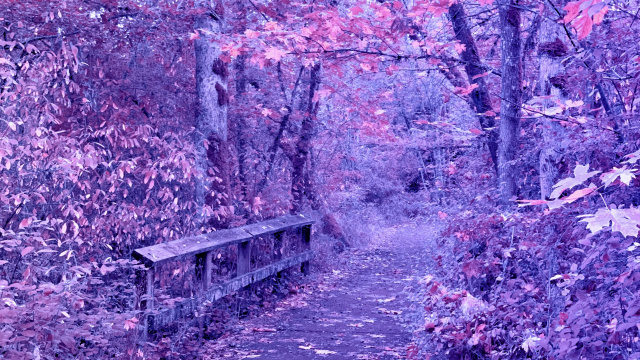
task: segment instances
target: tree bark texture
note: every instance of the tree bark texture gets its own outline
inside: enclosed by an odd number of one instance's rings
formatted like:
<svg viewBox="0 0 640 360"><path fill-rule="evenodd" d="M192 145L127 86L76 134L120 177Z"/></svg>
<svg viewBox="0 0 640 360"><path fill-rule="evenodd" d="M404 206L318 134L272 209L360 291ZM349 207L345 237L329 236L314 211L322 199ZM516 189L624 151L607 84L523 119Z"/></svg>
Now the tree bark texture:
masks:
<svg viewBox="0 0 640 360"><path fill-rule="evenodd" d="M497 156L498 144L498 134L495 128L495 116L483 115L492 110L491 101L484 76L478 76L485 72L481 66L481 62L477 47L473 38L468 24L466 18L466 14L461 2L456 2L449 7L449 14L453 27L456 39L466 47L460 56L465 64L465 68L468 78L469 84L478 86L471 93L471 98L481 126L487 134L487 145L495 168L497 171L498 160Z"/></svg>
<svg viewBox="0 0 640 360"><path fill-rule="evenodd" d="M244 116L240 116L236 119L234 119L233 124L235 136L235 146L238 158L238 173L240 189L241 194L245 201L247 200L247 187L248 189L246 163L247 154L247 134L245 134L247 125ZM244 100L244 94L246 90L246 63L247 55L243 55L238 56L235 62L236 79L235 83L236 93L235 99L239 104L243 104Z"/></svg>
<svg viewBox="0 0 640 360"><path fill-rule="evenodd" d="M320 84L320 65L319 63L309 67L309 85L306 104L306 112L302 122L298 141L295 146L295 152L292 159L292 185L291 190L293 199L292 202L291 213L295 214L301 211L305 194L309 185L310 177L306 176L306 167L309 157L315 128L315 124L318 107L318 102L313 100Z"/></svg>
<svg viewBox="0 0 640 360"><path fill-rule="evenodd" d="M562 100L566 98L566 75L562 60L567 52L567 45L561 40L565 37L563 33L564 29L557 22L550 20L558 16L546 5L545 16L540 26L538 53L539 61L539 80L540 94L543 98L543 108L545 112L556 104L548 99L552 98ZM539 171L541 199L547 199L553 190L553 186L557 180L559 173L559 168L563 151L564 129L560 123L550 118L542 118L542 141L540 146Z"/></svg>
<svg viewBox="0 0 640 360"><path fill-rule="evenodd" d="M249 134L246 133L247 126L244 114L242 114L233 119L229 123L230 131L234 137L233 141L238 159L238 183L242 200L249 201L247 168L246 164L248 148L247 141ZM242 54L237 57L233 63L235 74L235 103L241 106L245 106L245 95L247 84L247 75L246 70L248 54ZM233 2L232 9L234 16L233 21L236 26L233 30L237 33L243 33L246 31L247 15L247 6L249 5L242 1Z"/></svg>
<svg viewBox="0 0 640 360"><path fill-rule="evenodd" d="M515 163L518 150L518 140L522 100L522 79L520 17L520 10L513 5L517 5L516 0L502 0L499 6L501 49L502 74L501 81L500 137L498 156L498 172L500 197L503 204L507 204L517 192L516 179L517 174Z"/></svg>
<svg viewBox="0 0 640 360"><path fill-rule="evenodd" d="M228 70L227 64L220 59L221 52L216 36L222 29L223 9L220 5L203 15L196 21L196 29L199 33L199 38L195 40L196 70L196 86L199 102L196 124L196 148L199 154L196 165L204 176L196 185L196 201L201 211L202 223L208 222L215 227L225 227L230 215L229 211L230 199L230 156L228 140L228 127L227 110L229 97L227 91ZM210 219L206 219L202 212L205 206L210 206L216 214ZM209 183L205 179L210 176L214 176L213 181Z"/></svg>

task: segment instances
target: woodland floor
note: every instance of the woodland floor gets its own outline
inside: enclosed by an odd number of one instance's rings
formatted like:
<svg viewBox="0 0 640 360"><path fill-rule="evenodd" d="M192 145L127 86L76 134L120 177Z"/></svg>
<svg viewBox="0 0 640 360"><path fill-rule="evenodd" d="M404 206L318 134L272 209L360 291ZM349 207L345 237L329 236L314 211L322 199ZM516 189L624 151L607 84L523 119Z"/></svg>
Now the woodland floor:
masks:
<svg viewBox="0 0 640 360"><path fill-rule="evenodd" d="M206 343L205 359L242 359L249 358L294 360L301 359L389 359L406 358L407 350L412 338L410 315L410 299L415 292L419 280L425 273L424 261L428 256L426 238L433 237L433 232L426 229L417 229L414 225L409 228L396 227L381 230L368 246L343 252L335 268L311 275L297 294L289 296L276 305L272 311L267 312L256 318L240 321L234 331L216 340Z"/></svg>

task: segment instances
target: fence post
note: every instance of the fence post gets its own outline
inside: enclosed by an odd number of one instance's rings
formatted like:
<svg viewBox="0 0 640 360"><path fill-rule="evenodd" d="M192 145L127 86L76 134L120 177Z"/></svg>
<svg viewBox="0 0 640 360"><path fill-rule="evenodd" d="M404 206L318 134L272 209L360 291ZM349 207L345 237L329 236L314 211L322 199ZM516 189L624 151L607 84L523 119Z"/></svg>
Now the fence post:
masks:
<svg viewBox="0 0 640 360"><path fill-rule="evenodd" d="M146 284L147 290L147 300L146 309L149 310L153 310L154 308L154 287L155 271L155 267L151 267L147 269L146 280L147 286Z"/></svg>
<svg viewBox="0 0 640 360"><path fill-rule="evenodd" d="M195 271L197 279L201 282L202 291L207 291L211 285L212 271L212 251L207 251L209 252L198 254L196 256L196 267Z"/></svg>
<svg viewBox="0 0 640 360"><path fill-rule="evenodd" d="M239 243L238 246L237 274L239 276L244 274L250 272L251 260L251 240L247 240Z"/></svg>
<svg viewBox="0 0 640 360"><path fill-rule="evenodd" d="M154 279L155 271L154 267L149 267L144 270L136 270L136 291L138 295L138 299L137 310L152 310L154 306L153 300L154 288ZM147 299L143 299L144 296Z"/></svg>
<svg viewBox="0 0 640 360"><path fill-rule="evenodd" d="M197 280L200 282L202 297L210 287L212 274L212 251L208 251L204 253L196 254L195 272ZM196 312L197 316L199 333L199 339L202 341L204 337L205 309L204 304L199 304Z"/></svg>
<svg viewBox="0 0 640 360"><path fill-rule="evenodd" d="M146 307L146 300L142 300L142 298L147 292L147 285L146 274L147 270L137 269L135 271L135 288L137 301L135 305L135 310L144 310Z"/></svg>
<svg viewBox="0 0 640 360"><path fill-rule="evenodd" d="M311 225L307 225L302 227L300 232L302 239L302 247L305 252L311 249ZM301 271L305 276L310 274L310 261L304 261L301 266Z"/></svg>
<svg viewBox="0 0 640 360"><path fill-rule="evenodd" d="M283 255L283 249L284 231L281 231L274 233L274 260L277 261L281 260Z"/></svg>
<svg viewBox="0 0 640 360"><path fill-rule="evenodd" d="M154 306L154 283L155 267L149 267L144 270L136 270L136 290L138 301L136 305L137 310L140 310L143 314L140 319L144 326L142 337L143 342L147 341L147 336L151 330L149 322L149 314L144 315L145 311L153 310Z"/></svg>
<svg viewBox="0 0 640 360"><path fill-rule="evenodd" d="M285 231L280 231L273 234L274 236L274 253L273 255L276 262L281 260L283 256L283 243ZM276 275L278 279L280 279L283 272L279 271L278 271Z"/></svg>

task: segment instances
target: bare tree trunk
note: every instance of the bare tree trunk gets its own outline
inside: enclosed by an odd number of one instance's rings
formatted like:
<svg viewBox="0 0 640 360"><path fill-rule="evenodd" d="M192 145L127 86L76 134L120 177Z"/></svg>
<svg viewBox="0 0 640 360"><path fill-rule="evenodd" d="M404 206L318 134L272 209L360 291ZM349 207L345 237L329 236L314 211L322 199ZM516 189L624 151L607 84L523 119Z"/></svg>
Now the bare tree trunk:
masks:
<svg viewBox="0 0 640 360"><path fill-rule="evenodd" d="M309 68L309 87L305 94L307 98L300 103L306 103L305 114L297 143L295 149L285 150L292 162L292 193L293 197L291 213L296 214L302 211L305 197L309 202L312 210L319 211L322 216L320 220L322 233L326 234L335 239L334 250L339 252L350 246L342 229L335 217L329 210L316 188L312 149L311 142L315 134L316 129L315 125L320 101L313 101L319 88L321 64L318 63Z"/></svg>
<svg viewBox="0 0 640 360"><path fill-rule="evenodd" d="M435 193L435 199L439 205L443 205L443 201L445 197L443 189L445 188L445 179L444 172L446 151L442 146L436 146L433 150L433 156L435 164L434 175L436 188ZM434 200L434 196L432 194L432 200Z"/></svg>
<svg viewBox="0 0 640 360"><path fill-rule="evenodd" d="M248 185L247 171L245 162L247 157L247 145L246 122L244 114L242 112L238 117L233 119L229 125L234 137L234 143L236 152L238 159L238 180L240 188L240 194L244 202L249 200L247 191ZM234 62L235 77L235 103L242 107L244 104L244 96L247 84L246 63L248 58L248 54L240 54ZM232 9L234 16L233 21L235 25L234 31L237 33L244 33L246 29L247 17L247 11L245 2L241 1L233 2Z"/></svg>
<svg viewBox="0 0 640 360"><path fill-rule="evenodd" d="M487 134L487 143L489 150L495 169L498 170L498 159L497 155L498 145L498 136L495 126L495 116L484 115L487 111L492 111L491 101L484 77L480 75L486 71L481 67L481 62L476 45L466 20L466 15L463 6L461 2L456 2L449 7L449 14L453 27L456 39L465 46L465 50L462 52L461 57L465 64L465 70L467 74L469 83L478 85L471 93L471 97L475 110L478 114L480 125Z"/></svg>
<svg viewBox="0 0 640 360"><path fill-rule="evenodd" d="M244 201L247 201L247 190L248 186L247 182L246 165L247 142L245 137L246 123L244 116L242 115L234 120L235 144L238 160L238 175L240 184L240 191ZM247 55L240 55L236 60L235 64L236 76L236 94L235 98L238 103L242 103L244 99L244 94L246 90L246 63Z"/></svg>
<svg viewBox="0 0 640 360"><path fill-rule="evenodd" d="M564 66L561 61L567 52L567 47L561 39L565 37L563 33L563 28L555 22L550 20L556 14L547 7L545 12L546 16L542 21L540 31L540 38L538 50L539 62L539 73L540 95L547 98L543 101L544 110L554 106L554 102L549 98L558 99L566 99L566 78ZM559 174L559 166L564 149L561 145L564 137L564 129L558 122L548 118L542 118L542 137L539 164L541 199L546 199L551 193Z"/></svg>
<svg viewBox="0 0 640 360"><path fill-rule="evenodd" d="M298 75L288 100L283 80L281 75L280 76L280 84L284 99L288 104L284 106L286 111L281 119L278 131L275 137L272 146L268 149L269 158L264 176L256 186L255 194L259 194L264 189L267 184L270 175L274 167L278 148L282 149L284 154L293 162L293 158L295 151L293 146L288 146L281 141L285 130L289 126L289 121L294 110L294 103L297 96L297 90L305 68L303 64L300 68ZM280 63L277 64L278 74L281 74L281 67Z"/></svg>
<svg viewBox="0 0 640 360"><path fill-rule="evenodd" d="M311 141L314 134L316 116L318 108L318 102L314 100L315 94L319 87L320 83L320 65L319 63L309 67L309 86L306 113L303 119L298 142L296 143L294 155L292 161L292 187L291 189L293 198L291 210L292 215L301 211L306 190L308 177L305 176L305 169L309 157L311 145Z"/></svg>
<svg viewBox="0 0 640 360"><path fill-rule="evenodd" d="M515 160L518 150L518 140L519 124L521 115L522 95L521 37L520 30L520 10L516 7L510 5L517 5L516 0L501 0L499 7L499 14L501 30L501 63L502 61L500 128L500 140L498 154L498 173L501 202L506 205L517 193Z"/></svg>
<svg viewBox="0 0 640 360"><path fill-rule="evenodd" d="M228 122L227 115L228 101L227 84L228 72L227 65L220 58L221 51L215 35L220 33L222 29L223 8L220 2L216 8L206 12L197 20L196 29L199 33L199 37L195 42L196 68L196 87L199 100L198 113L196 123L196 146L199 156L196 162L197 167L205 176L196 183L196 201L199 207L202 225L206 225L207 220L213 227L225 227L230 217L230 173L230 154L228 146ZM209 219L205 216L205 209L209 205L214 212L214 216ZM215 176L213 183L207 183L204 178L211 175Z"/></svg>

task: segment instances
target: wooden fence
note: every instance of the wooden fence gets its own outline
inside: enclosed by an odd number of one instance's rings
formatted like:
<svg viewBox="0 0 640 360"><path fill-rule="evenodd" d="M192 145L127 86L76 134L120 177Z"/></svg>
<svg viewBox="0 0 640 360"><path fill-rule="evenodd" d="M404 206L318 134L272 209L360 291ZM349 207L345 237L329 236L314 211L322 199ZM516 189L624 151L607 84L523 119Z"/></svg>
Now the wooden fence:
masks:
<svg viewBox="0 0 640 360"><path fill-rule="evenodd" d="M274 219L231 229L223 230L137 249L133 253L134 258L142 262L146 268L137 272L137 287L138 308L147 312L145 330L156 331L168 326L177 320L194 314L204 303L215 301L241 288L264 279L294 265L301 264L301 270L305 275L309 274L309 262L313 256L311 248L311 225L315 222L304 215L289 215ZM154 292L155 276L159 265L184 259L195 256L195 273L198 284L196 295L176 302L171 306L162 306L154 301ZM236 276L230 280L220 284L212 285L212 255L215 250L231 246L237 246ZM273 260L270 264L252 270L251 254L252 244L256 239L273 236L275 254L265 254ZM283 259L282 247L285 234L300 236L300 251Z"/></svg>

